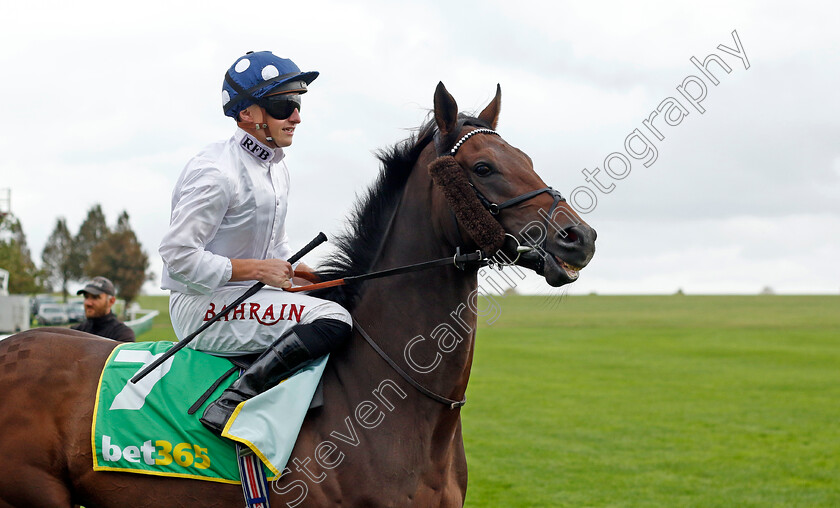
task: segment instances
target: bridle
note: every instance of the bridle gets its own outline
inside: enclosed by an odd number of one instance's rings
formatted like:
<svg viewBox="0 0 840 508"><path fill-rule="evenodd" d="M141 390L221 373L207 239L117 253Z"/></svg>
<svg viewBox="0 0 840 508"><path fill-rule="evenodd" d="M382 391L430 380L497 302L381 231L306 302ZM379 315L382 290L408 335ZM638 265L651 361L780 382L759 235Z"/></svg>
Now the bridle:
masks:
<svg viewBox="0 0 840 508"><path fill-rule="evenodd" d="M544 193L548 194L553 197L553 202L549 210L548 215L544 217L546 235L541 246L542 252L547 252L547 246L549 226L548 221L552 218L559 203L566 201L560 192L549 186L527 192L498 204L491 201L470 180L469 183L479 201L490 214L497 218L501 211L530 200ZM481 134L493 135L501 137L499 133L489 128L480 127L468 132L455 142L452 148L448 151L448 155L454 158L463 144L473 136ZM517 244L517 257L505 265L511 265L517 261L523 252L528 252L534 248L522 247L517 237L505 231L507 236L513 239ZM441 155L440 144L436 139L439 157ZM462 168L469 174L468 170L459 163ZM543 261L540 255L539 260L541 266Z"/></svg>

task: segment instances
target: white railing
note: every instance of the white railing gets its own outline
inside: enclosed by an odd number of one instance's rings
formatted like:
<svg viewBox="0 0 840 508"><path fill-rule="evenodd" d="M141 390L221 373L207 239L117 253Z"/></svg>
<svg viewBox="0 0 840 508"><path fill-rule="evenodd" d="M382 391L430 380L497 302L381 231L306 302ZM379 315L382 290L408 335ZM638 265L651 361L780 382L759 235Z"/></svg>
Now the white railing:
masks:
<svg viewBox="0 0 840 508"><path fill-rule="evenodd" d="M137 313L146 313L142 317L130 320L123 323L131 328L137 336L151 329L153 324L153 320L160 312L156 310L142 310L132 311L132 314Z"/></svg>
<svg viewBox="0 0 840 508"><path fill-rule="evenodd" d="M152 328L154 318L159 315L159 311L155 310L145 310L140 309L132 311L132 315L143 314L142 317L136 318L129 321L123 322L132 329L136 336L146 332ZM9 337L11 335L4 334L0 334L0 340L2 340Z"/></svg>

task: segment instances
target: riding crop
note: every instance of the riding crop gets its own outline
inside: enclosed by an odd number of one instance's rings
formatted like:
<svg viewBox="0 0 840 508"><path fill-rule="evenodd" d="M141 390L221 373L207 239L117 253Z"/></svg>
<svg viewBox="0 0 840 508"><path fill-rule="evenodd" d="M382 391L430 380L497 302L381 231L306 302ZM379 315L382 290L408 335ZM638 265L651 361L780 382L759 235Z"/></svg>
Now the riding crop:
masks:
<svg viewBox="0 0 840 508"><path fill-rule="evenodd" d="M257 282L252 286L233 303L225 307L217 314L188 336L181 340L159 357L145 367L132 377L130 381L135 384L152 371L184 347L197 336L218 320L225 316L233 309L252 296L266 285L261 282ZM296 253L291 256L288 260L289 264L294 264L316 247L327 240L326 236L322 231L311 241Z"/></svg>

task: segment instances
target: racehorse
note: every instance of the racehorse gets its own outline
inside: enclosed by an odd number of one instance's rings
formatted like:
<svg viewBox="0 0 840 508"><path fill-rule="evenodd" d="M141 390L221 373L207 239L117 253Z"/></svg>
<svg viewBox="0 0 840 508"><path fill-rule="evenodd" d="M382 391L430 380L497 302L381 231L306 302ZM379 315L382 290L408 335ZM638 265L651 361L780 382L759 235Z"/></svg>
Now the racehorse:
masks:
<svg viewBox="0 0 840 508"><path fill-rule="evenodd" d="M272 506L463 506L467 485L467 466L462 438L460 412L471 369L476 327L484 309L477 274L492 253L496 264L513 263L536 270L552 287L570 283L592 258L596 234L553 189L547 187L533 169L531 159L495 132L501 104L501 90L476 118L459 113L453 98L441 83L435 91L433 117L406 140L379 154L383 167L376 182L357 204L347 232L338 241L338 254L316 274L323 279L347 277L435 259L453 258L450 264L321 290L315 294L338 301L350 310L358 327L348 346L332 354L323 375L323 406L309 410L284 475L270 485ZM240 486L195 480L92 470L91 427L94 397L101 368L117 343L66 329L33 329L0 342L0 508L17 507L216 507L243 505ZM364 340L371 337L382 354Z"/></svg>

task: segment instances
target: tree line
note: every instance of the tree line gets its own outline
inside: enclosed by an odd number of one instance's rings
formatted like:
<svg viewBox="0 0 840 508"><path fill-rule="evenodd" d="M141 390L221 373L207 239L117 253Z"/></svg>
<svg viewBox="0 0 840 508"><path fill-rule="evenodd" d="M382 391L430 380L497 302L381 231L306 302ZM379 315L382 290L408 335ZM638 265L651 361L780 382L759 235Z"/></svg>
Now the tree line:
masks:
<svg viewBox="0 0 840 508"><path fill-rule="evenodd" d="M96 276L105 276L113 282L118 296L128 303L137 297L144 282L152 278L153 274L148 272L149 260L129 223L129 216L125 210L120 214L113 230L109 227L100 205L96 204L88 212L77 233L72 236L64 217L59 217L42 251L40 268L33 262L20 221L11 214L0 218L0 267L10 271L9 294L33 294L43 292L51 292L58 286L66 303L68 295L68 285L73 282L82 282Z"/></svg>

